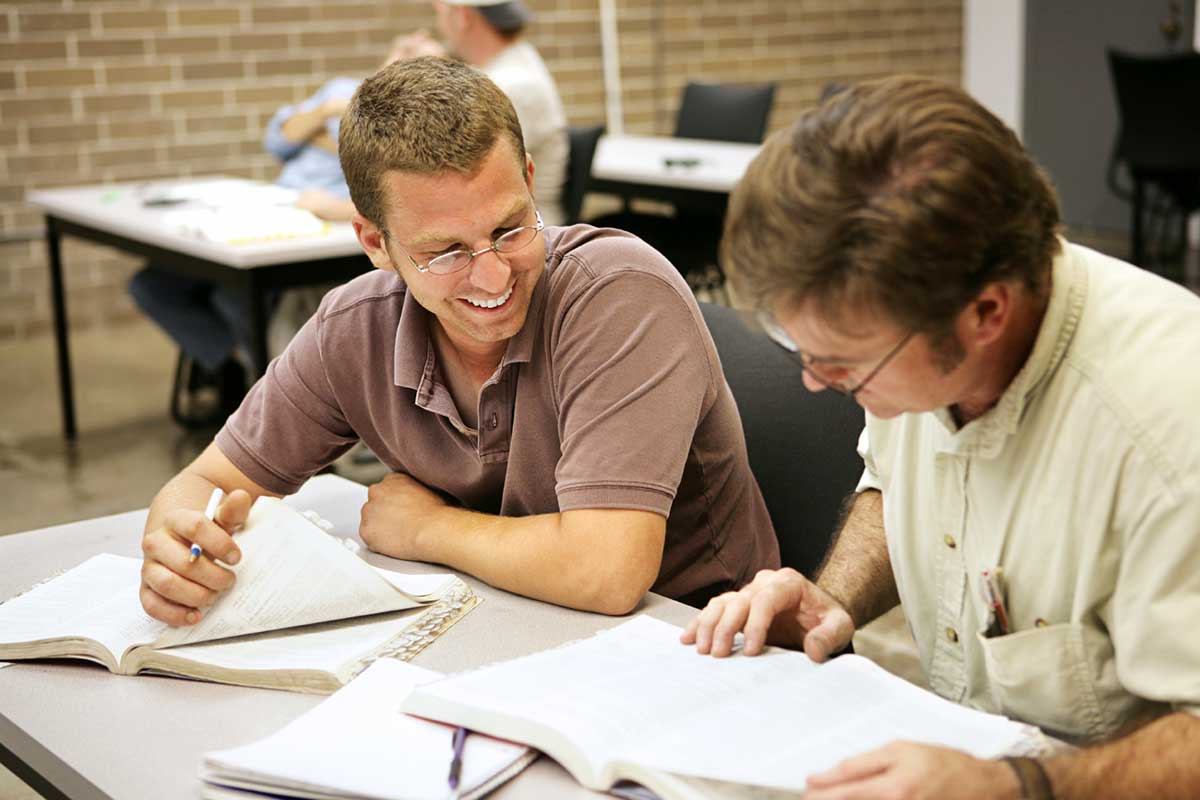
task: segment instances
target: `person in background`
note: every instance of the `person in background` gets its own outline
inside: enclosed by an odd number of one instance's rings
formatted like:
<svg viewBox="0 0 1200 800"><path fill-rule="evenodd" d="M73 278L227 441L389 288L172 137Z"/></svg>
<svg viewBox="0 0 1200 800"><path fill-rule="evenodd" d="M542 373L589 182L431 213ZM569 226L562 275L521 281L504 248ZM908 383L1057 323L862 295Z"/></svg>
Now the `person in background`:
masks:
<svg viewBox="0 0 1200 800"><path fill-rule="evenodd" d="M563 225L562 192L567 170L569 150L565 112L554 79L534 46L525 39L524 32L534 17L522 0L433 0L437 31L445 41L443 46L421 30L405 40L405 45L426 54L440 54L458 58L479 69L496 83L513 103L524 133L526 150L536 165L534 194L547 225Z"/></svg>
<svg viewBox="0 0 1200 800"><path fill-rule="evenodd" d="M250 363L252 333L247 326L249 299L227 286L166 271L150 263L131 278L128 289L140 309L168 333L191 362L190 393L196 393L209 386L215 391L216 401L204 411L183 413L180 423L197 427L218 423L236 408L246 390L246 372L259 372L264 366ZM354 213L337 155L337 128L341 116L360 81L344 76L329 81L302 103L282 107L272 116L264 136L264 148L280 161L281 170L275 185L300 191L295 205L329 221L349 221ZM312 292L302 289L284 292L269 327L269 352L279 352L312 311L328 286ZM429 46L422 38L396 38L381 66L430 52Z"/></svg>
<svg viewBox="0 0 1200 800"><path fill-rule="evenodd" d="M1055 191L1011 130L958 87L916 77L897 77L846 87L768 141L733 194L721 249L739 295L761 310L764 328L799 359L808 389L843 391L867 410L859 449L866 466L843 526L816 576L786 570L762 572L744 589L717 597L687 626L682 641L715 656L729 656L735 633L744 632L745 655L760 653L765 642L800 648L820 662L848 646L855 629L902 602L930 689L948 699L1033 724L1082 748L1045 757L981 760L950 749L899 741L810 778L807 798L1200 798L1200 420L1195 399L1200 396L1200 298L1158 276L1062 239Z"/></svg>
<svg viewBox="0 0 1200 800"><path fill-rule="evenodd" d="M566 176L568 149L565 114L553 79L536 50L522 36L533 15L521 1L453 0L433 3L438 29L447 42L444 46L422 31L395 39L383 64L424 55L454 55L488 73L510 97L525 128L530 155L538 166L536 192L546 224L562 224L562 189ZM249 363L251 332L246 325L248 300L225 286L170 273L150 265L133 276L128 289L139 307L168 333L194 365L194 385L214 387L218 400L211 410L179 421L198 427L218 423L234 410L246 391L245 371L257 372L266 367ZM358 80L337 77L300 104L279 108L267 126L263 144L282 164L276 184L301 191L296 205L330 221L349 221L355 212L337 158L338 125ZM281 353L331 285L286 290L273 308L268 330L268 352Z"/></svg>

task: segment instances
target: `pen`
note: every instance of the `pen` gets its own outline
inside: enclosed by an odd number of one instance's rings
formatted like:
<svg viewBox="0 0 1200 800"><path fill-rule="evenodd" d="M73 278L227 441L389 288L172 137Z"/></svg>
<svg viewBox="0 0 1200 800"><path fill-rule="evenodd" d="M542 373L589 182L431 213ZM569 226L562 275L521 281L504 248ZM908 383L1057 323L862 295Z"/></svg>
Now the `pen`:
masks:
<svg viewBox="0 0 1200 800"><path fill-rule="evenodd" d="M455 729L452 739L452 758L450 764L448 779L449 788L453 791L457 790L459 785L462 766L463 751L466 738L469 732L466 728L460 726Z"/></svg>
<svg viewBox="0 0 1200 800"><path fill-rule="evenodd" d="M224 497L224 492L219 486L213 490L204 512L205 518L211 521L215 519L216 514L221 502ZM202 549L198 544L193 542L190 546L189 557L189 563L194 563L198 557L202 554Z"/></svg>
<svg viewBox="0 0 1200 800"><path fill-rule="evenodd" d="M988 620L988 629L985 635L990 637L1007 634L1009 630L1009 621L1003 598L1003 594L999 582L1000 567L994 570L984 570L980 577L984 599L989 611Z"/></svg>

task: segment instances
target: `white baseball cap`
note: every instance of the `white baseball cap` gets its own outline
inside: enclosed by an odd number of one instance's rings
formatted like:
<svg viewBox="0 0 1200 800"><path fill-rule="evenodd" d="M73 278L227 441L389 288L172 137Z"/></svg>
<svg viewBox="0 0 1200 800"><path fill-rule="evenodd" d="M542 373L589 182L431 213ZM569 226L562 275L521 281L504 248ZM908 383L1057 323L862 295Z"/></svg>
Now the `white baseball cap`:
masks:
<svg viewBox="0 0 1200 800"><path fill-rule="evenodd" d="M515 31L521 28L533 19L533 14L522 0L441 0L448 5L461 6L477 8L491 26L503 32Z"/></svg>

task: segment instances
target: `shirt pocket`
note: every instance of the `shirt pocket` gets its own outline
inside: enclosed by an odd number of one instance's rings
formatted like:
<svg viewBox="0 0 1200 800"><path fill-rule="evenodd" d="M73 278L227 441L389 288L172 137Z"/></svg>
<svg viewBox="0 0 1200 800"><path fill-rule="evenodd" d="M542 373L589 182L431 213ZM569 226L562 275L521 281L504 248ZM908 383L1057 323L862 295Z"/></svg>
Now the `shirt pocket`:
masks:
<svg viewBox="0 0 1200 800"><path fill-rule="evenodd" d="M1061 737L1079 740L1093 740L1102 734L1104 725L1094 681L1089 671L1082 624L1062 623L989 638L977 633L977 638L982 649L992 699L999 713L1033 724Z"/></svg>

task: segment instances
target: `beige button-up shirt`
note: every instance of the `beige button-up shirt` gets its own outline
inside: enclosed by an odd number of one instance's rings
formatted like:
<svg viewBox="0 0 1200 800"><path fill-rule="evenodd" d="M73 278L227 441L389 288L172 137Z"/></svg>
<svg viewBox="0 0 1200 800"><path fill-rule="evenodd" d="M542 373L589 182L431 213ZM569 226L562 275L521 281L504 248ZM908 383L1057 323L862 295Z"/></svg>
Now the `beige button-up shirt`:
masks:
<svg viewBox="0 0 1200 800"><path fill-rule="evenodd" d="M992 410L958 430L947 410L882 420L868 416L860 447L866 467L859 489L881 489L889 551L900 594L931 689L949 699L1032 723L1075 742L1108 738L1134 718L1176 708L1200 714L1200 300L1190 292L1122 262L1065 242L1054 263L1052 296L1035 345L1026 364ZM988 636L980 573L1000 567L1010 627L1008 634Z"/></svg>

